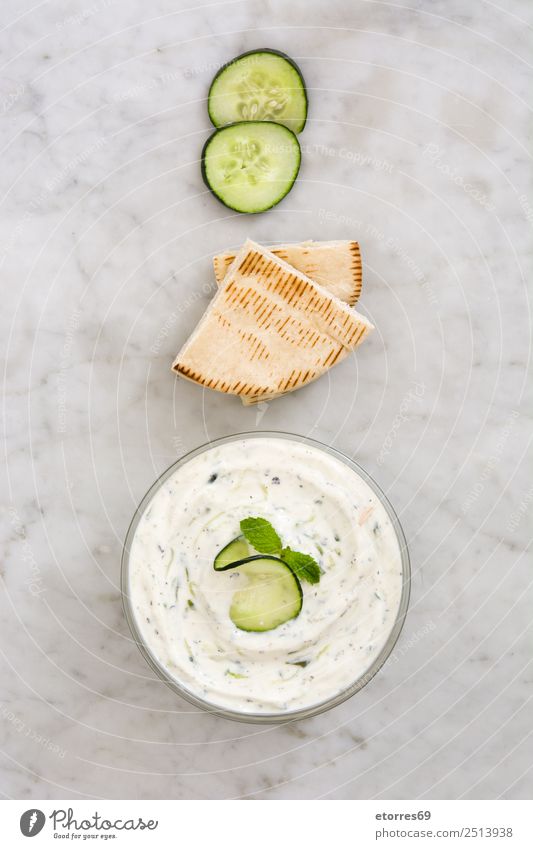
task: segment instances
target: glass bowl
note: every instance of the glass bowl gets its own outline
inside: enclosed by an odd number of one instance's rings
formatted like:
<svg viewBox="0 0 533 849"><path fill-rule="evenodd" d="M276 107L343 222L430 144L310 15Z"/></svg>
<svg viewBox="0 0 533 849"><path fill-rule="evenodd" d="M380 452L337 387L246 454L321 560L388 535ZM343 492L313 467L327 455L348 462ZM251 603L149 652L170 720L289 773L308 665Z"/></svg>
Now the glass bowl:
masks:
<svg viewBox="0 0 533 849"><path fill-rule="evenodd" d="M403 626L409 604L411 571L407 543L399 520L392 506L381 489L366 471L350 458L338 450L311 438L289 433L273 431L253 431L235 434L211 441L187 453L170 466L152 485L138 506L127 532L123 550L121 566L121 588L124 613L134 640L144 658L159 678L176 693L196 707L232 720L260 724L273 724L307 718L320 714L340 704L361 690L376 674L390 655L397 641ZM363 479L380 501L388 515L396 535L401 554L402 586L400 601L395 621L388 637L380 652L366 671L349 686L332 697L310 706L284 712L270 713L241 711L219 706L191 692L174 678L156 658L145 641L138 627L131 603L129 585L129 561L131 544L136 532L138 524L148 505L158 490L175 471L198 455L217 446L242 439L258 439L263 438L287 439L311 446L329 454L346 465Z"/></svg>

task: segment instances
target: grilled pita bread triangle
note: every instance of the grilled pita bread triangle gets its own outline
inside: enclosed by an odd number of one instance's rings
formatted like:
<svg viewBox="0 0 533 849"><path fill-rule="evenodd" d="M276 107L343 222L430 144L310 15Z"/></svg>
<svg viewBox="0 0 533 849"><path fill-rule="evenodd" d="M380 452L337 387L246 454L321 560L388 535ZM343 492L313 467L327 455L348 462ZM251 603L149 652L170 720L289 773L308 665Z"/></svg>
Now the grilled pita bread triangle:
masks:
<svg viewBox="0 0 533 849"><path fill-rule="evenodd" d="M267 249L327 289L338 298L353 306L360 297L362 285L362 264L359 244L355 241L341 241L321 242L308 241L294 244L276 245ZM223 282L225 276L235 257L235 252L225 252L214 257L213 262L216 280L219 285Z"/></svg>
<svg viewBox="0 0 533 849"><path fill-rule="evenodd" d="M237 255L227 273L223 283L197 327L176 358L172 368L181 375L208 388L254 400L259 396L272 396L296 389L314 380L342 359L362 341L373 327L369 321L318 284L269 251L248 240Z"/></svg>

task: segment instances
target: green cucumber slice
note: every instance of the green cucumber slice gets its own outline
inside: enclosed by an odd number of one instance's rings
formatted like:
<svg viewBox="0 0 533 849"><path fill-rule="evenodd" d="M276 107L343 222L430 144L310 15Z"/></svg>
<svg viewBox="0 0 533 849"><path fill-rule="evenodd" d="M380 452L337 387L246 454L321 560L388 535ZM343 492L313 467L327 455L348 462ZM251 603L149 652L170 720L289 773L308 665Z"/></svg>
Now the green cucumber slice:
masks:
<svg viewBox="0 0 533 849"><path fill-rule="evenodd" d="M248 559L251 554L251 549L245 538L241 535L233 540L218 553L213 563L215 571L223 571L234 567L244 560Z"/></svg>
<svg viewBox="0 0 533 849"><path fill-rule="evenodd" d="M297 577L283 561L275 557L259 555L239 564L239 571L248 578L248 584L233 595L229 613L231 621L241 630L251 632L262 632L275 629L289 620L298 616L302 608L303 598L301 586Z"/></svg>
<svg viewBox="0 0 533 849"><path fill-rule="evenodd" d="M305 83L300 69L287 55L274 50L266 48L242 53L223 67L214 78L208 94L208 114L215 128L239 121L273 121L284 125L296 133L301 132L306 122L308 104Z"/></svg>
<svg viewBox="0 0 533 849"><path fill-rule="evenodd" d="M296 179L300 167L301 155L300 147L296 136L284 126L270 122L240 122L215 131L207 141L202 152L202 173L204 181L215 196L228 207L238 212L257 213L273 207L290 191Z"/></svg>

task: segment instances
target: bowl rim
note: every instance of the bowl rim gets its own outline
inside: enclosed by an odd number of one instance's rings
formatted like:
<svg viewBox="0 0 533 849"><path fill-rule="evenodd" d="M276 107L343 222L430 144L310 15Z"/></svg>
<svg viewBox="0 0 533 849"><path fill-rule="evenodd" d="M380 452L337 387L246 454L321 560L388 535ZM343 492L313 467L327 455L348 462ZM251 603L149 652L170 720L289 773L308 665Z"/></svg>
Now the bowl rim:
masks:
<svg viewBox="0 0 533 849"><path fill-rule="evenodd" d="M310 437L285 431L257 430L236 433L211 440L182 455L160 474L146 492L136 509L126 532L121 557L121 592L123 611L134 642L147 663L162 681L178 695L199 709L231 720L253 724L276 724L312 717L334 708L353 696L372 680L391 654L403 628L408 610L411 590L411 567L408 546L401 523L389 499L367 471L349 456L338 449ZM253 438L278 438L310 445L335 457L361 476L381 502L393 526L400 548L402 572L402 588L398 610L393 626L381 650L367 671L349 686L334 696L309 706L290 711L268 713L240 711L211 703L190 691L168 672L151 651L140 633L132 607L129 590L129 562L131 547L139 522L152 498L169 477L179 468L197 456L217 446L239 440Z"/></svg>

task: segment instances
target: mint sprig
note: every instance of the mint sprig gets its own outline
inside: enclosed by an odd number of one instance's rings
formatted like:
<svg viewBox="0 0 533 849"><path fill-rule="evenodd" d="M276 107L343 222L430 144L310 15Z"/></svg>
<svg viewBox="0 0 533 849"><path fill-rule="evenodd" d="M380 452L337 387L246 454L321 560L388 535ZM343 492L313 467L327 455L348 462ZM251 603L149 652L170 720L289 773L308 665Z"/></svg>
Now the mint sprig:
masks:
<svg viewBox="0 0 533 849"><path fill-rule="evenodd" d="M241 520L240 524L241 532L256 551L266 554L278 554L282 547L281 539L271 524L271 523L264 519L259 517L252 517Z"/></svg>
<svg viewBox="0 0 533 849"><path fill-rule="evenodd" d="M312 556L300 552L294 551L289 547L285 547L280 553L280 557L299 578L306 581L311 584L315 584L320 581L321 571L319 566Z"/></svg>
<svg viewBox="0 0 533 849"><path fill-rule="evenodd" d="M312 556L301 552L294 551L289 547L282 547L281 539L276 531L269 521L260 517L249 517L240 522L241 532L248 542L258 553L276 555L285 562L297 577L311 584L315 584L319 582L321 574L320 566Z"/></svg>

